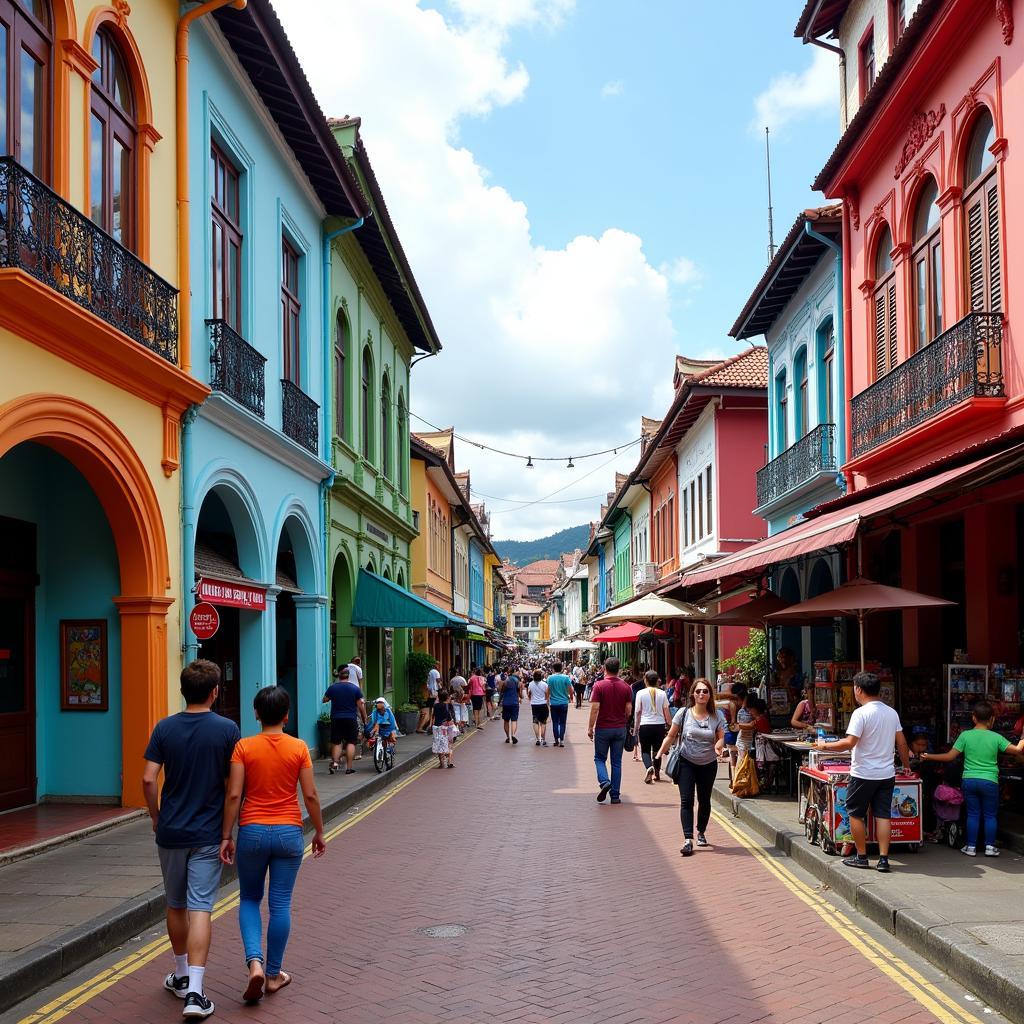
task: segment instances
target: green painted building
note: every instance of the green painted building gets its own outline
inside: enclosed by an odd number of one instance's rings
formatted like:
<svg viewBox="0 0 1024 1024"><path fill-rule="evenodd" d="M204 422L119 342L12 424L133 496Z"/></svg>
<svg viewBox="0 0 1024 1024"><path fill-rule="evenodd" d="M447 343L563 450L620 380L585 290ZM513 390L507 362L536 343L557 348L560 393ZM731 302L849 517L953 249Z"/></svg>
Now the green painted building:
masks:
<svg viewBox="0 0 1024 1024"><path fill-rule="evenodd" d="M408 699L406 660L411 643L408 628L354 628L351 618L361 568L410 589L410 543L418 531L410 504L409 435L410 363L417 353L435 354L441 347L396 233L359 134L360 119L348 118L329 122L342 156L354 171L373 213L361 223L327 222L325 234L328 316L332 402L324 417L335 476L326 499L331 664L345 663L358 653L362 657L364 690L369 698L385 693L394 706ZM373 585L364 574L363 585Z"/></svg>

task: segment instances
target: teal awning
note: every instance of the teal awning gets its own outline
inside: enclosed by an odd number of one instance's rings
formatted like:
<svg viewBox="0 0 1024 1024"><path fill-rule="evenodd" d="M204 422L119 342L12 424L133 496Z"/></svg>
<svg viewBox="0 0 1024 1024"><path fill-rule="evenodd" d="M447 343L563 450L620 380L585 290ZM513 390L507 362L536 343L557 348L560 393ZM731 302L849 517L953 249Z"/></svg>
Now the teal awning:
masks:
<svg viewBox="0 0 1024 1024"><path fill-rule="evenodd" d="M431 628L464 627L467 621L447 612L390 581L365 569L359 569L351 626L378 628Z"/></svg>

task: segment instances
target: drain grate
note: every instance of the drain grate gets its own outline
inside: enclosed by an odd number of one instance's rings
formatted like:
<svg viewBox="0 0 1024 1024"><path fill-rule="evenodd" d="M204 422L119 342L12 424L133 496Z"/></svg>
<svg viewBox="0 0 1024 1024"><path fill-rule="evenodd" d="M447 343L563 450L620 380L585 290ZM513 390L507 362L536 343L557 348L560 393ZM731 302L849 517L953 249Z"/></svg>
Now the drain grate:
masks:
<svg viewBox="0 0 1024 1024"><path fill-rule="evenodd" d="M466 934L470 931L469 927L457 924L446 924L426 927L419 929L421 933L429 937L447 939L459 937Z"/></svg>

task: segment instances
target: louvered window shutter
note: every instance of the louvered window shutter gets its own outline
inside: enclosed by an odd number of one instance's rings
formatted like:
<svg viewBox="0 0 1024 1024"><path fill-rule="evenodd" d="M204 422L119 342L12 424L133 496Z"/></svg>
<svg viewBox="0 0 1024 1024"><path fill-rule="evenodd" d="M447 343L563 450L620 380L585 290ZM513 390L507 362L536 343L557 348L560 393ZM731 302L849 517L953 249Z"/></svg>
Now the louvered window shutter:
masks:
<svg viewBox="0 0 1024 1024"><path fill-rule="evenodd" d="M967 211L967 265L970 307L972 311L984 311L986 301L985 288L985 248L983 214L983 205L984 193L979 193L970 201Z"/></svg>
<svg viewBox="0 0 1024 1024"><path fill-rule="evenodd" d="M884 293L875 295L875 378L879 379L886 373L886 299Z"/></svg>
<svg viewBox="0 0 1024 1024"><path fill-rule="evenodd" d="M998 193L994 176L984 191L986 210L987 271L989 296L988 312L1001 312L1001 260Z"/></svg>
<svg viewBox="0 0 1024 1024"><path fill-rule="evenodd" d="M897 338L896 315L896 287L894 278L890 283L887 290L888 296L888 362L887 373L897 366Z"/></svg>

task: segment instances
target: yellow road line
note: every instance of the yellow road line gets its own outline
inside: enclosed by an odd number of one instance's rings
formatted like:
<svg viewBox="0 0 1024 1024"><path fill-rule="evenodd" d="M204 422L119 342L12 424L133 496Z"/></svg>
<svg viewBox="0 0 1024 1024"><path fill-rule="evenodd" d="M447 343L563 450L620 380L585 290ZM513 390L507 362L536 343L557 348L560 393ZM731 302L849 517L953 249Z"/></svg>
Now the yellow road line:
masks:
<svg viewBox="0 0 1024 1024"><path fill-rule="evenodd" d="M953 999L924 977L909 964L855 924L851 919L781 864L716 809L713 814L717 823L743 846L792 893L815 912L862 955L908 994L932 1013L941 1024L981 1024L980 1020L968 1012Z"/></svg>
<svg viewBox="0 0 1024 1024"><path fill-rule="evenodd" d="M21 1019L17 1024L53 1024L124 978L132 974L171 948L169 940L164 936L151 942L127 957ZM325 833L325 842L329 842L360 822L432 768L429 763L410 773L363 809ZM237 907L239 896L237 892L220 899L215 905L211 919L215 920ZM311 856L311 846L304 849L304 858ZM460 744L476 732L459 738L456 744Z"/></svg>

